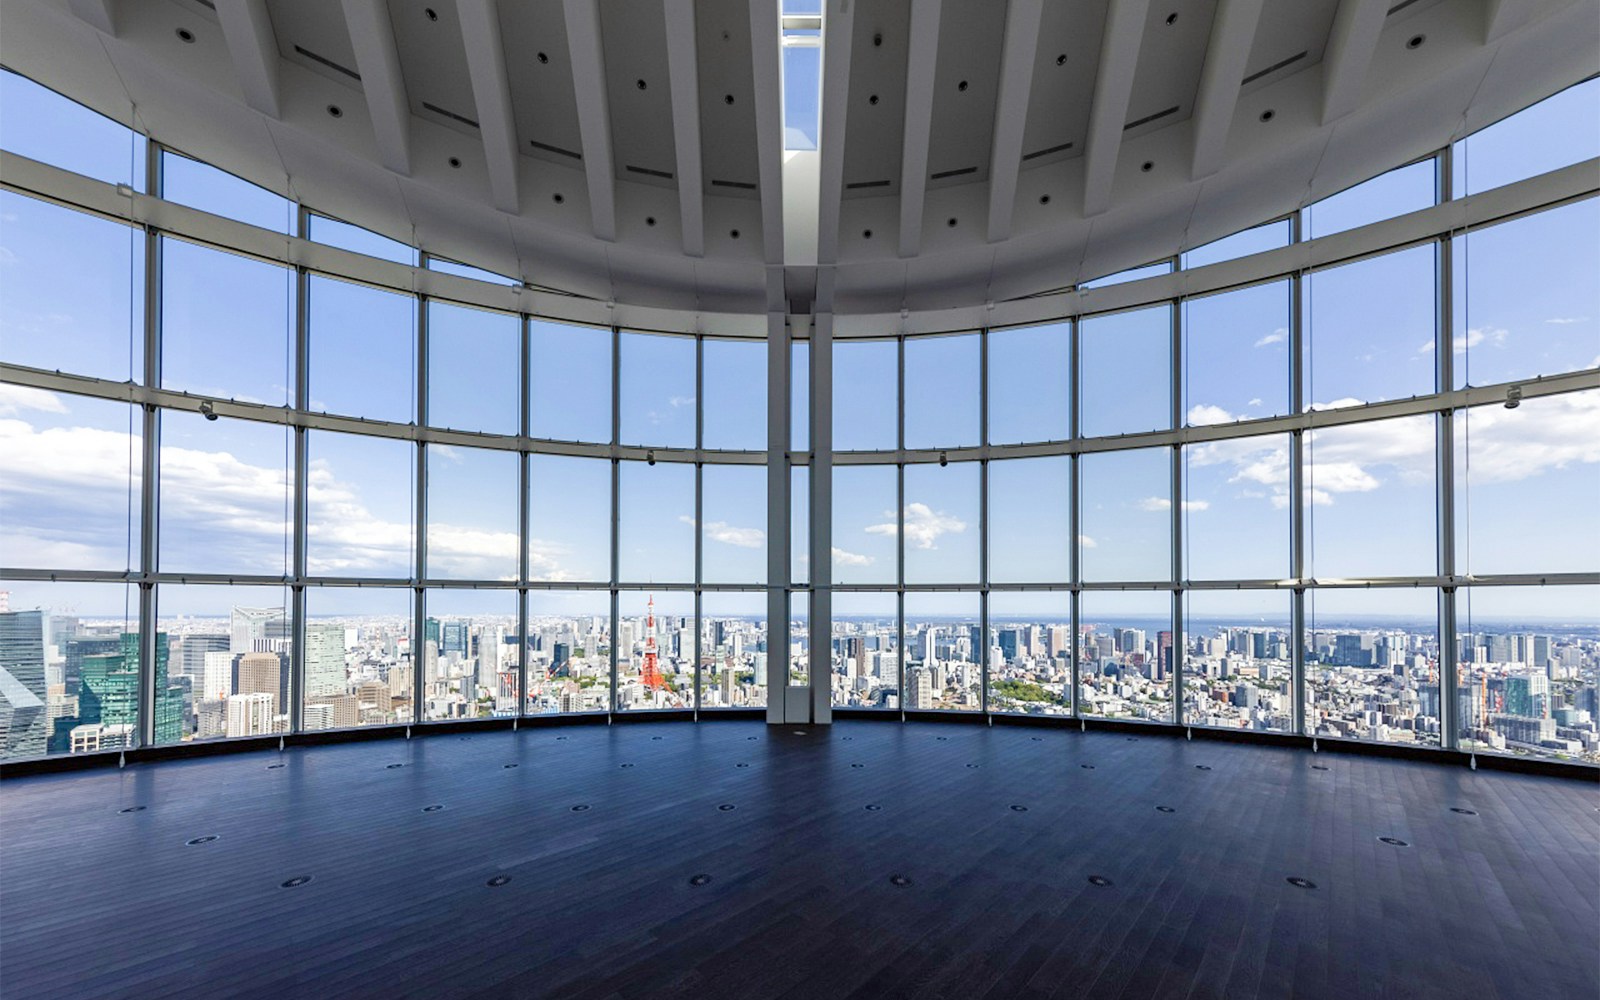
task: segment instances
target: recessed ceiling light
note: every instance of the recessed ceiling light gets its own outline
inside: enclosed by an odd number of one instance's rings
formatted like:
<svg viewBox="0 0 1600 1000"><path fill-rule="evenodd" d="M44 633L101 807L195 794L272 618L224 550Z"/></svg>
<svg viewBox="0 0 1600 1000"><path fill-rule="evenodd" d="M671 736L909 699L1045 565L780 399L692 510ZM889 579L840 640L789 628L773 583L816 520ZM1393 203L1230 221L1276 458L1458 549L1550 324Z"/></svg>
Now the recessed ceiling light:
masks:
<svg viewBox="0 0 1600 1000"><path fill-rule="evenodd" d="M437 11L430 7L424 10L425 15L429 21L437 22L438 18Z"/></svg>
<svg viewBox="0 0 1600 1000"><path fill-rule="evenodd" d="M1049 194L1040 195L1039 202L1042 206L1050 203L1051 198Z"/></svg>
<svg viewBox="0 0 1600 1000"><path fill-rule="evenodd" d="M638 79L636 82L636 88L642 91L647 89L647 82L643 79Z"/></svg>
<svg viewBox="0 0 1600 1000"><path fill-rule="evenodd" d="M560 193L555 193L553 196L553 201L558 205L564 203L564 196Z"/></svg>
<svg viewBox="0 0 1600 1000"><path fill-rule="evenodd" d="M873 231L870 229L865 229L862 234L864 239L871 239L873 235Z"/></svg>
<svg viewBox="0 0 1600 1000"><path fill-rule="evenodd" d="M873 43L874 47L881 47L883 41L883 37L881 33L875 33L873 37Z"/></svg>
<svg viewBox="0 0 1600 1000"><path fill-rule="evenodd" d="M461 167L461 160L457 157L450 157L448 162L451 167L458 169Z"/></svg>
<svg viewBox="0 0 1600 1000"><path fill-rule="evenodd" d="M547 54L543 52L538 52L535 57L540 64L548 64L549 58Z"/></svg>
<svg viewBox="0 0 1600 1000"><path fill-rule="evenodd" d="M1259 119L1263 123L1271 121L1275 116L1274 110L1269 108L1261 112Z"/></svg>
<svg viewBox="0 0 1600 1000"><path fill-rule="evenodd" d="M1068 58L1066 53L1061 53L1056 58L1056 66L1064 66Z"/></svg>
<svg viewBox="0 0 1600 1000"><path fill-rule="evenodd" d="M735 97L731 94L727 94L724 98L725 104L732 106L735 102Z"/></svg>
<svg viewBox="0 0 1600 1000"><path fill-rule="evenodd" d="M740 238L740 232L737 228L730 231L730 237L736 240Z"/></svg>
<svg viewBox="0 0 1600 1000"><path fill-rule="evenodd" d="M1411 37L1407 42L1405 46L1409 49L1416 49L1422 46L1426 40L1426 35L1419 34Z"/></svg>
<svg viewBox="0 0 1600 1000"><path fill-rule="evenodd" d="M326 107L327 112L331 117L338 118L342 117L343 112L341 107L335 104L331 104Z"/></svg>
<svg viewBox="0 0 1600 1000"><path fill-rule="evenodd" d="M1174 12L1168 15L1165 22L1168 26L1175 24L1178 18L1178 14Z"/></svg>
<svg viewBox="0 0 1600 1000"><path fill-rule="evenodd" d="M1154 165L1153 161L1145 161L1141 166L1141 171L1146 172L1153 170Z"/></svg>
<svg viewBox="0 0 1600 1000"><path fill-rule="evenodd" d="M958 90L963 92L967 90L969 86L968 81L963 80L958 83Z"/></svg>
<svg viewBox="0 0 1600 1000"><path fill-rule="evenodd" d="M874 94L869 96L868 101L869 105L876 105L879 103L879 99L878 95Z"/></svg>
<svg viewBox="0 0 1600 1000"><path fill-rule="evenodd" d="M176 32L177 36L185 43L192 43L196 40L194 34L186 28L179 28Z"/></svg>
<svg viewBox="0 0 1600 1000"><path fill-rule="evenodd" d="M947 220L947 226L952 227L957 226L958 222L957 218L952 217Z"/></svg>
<svg viewBox="0 0 1600 1000"><path fill-rule="evenodd" d="M645 221L647 226L654 227L656 224L656 219L652 216L647 217Z"/></svg>

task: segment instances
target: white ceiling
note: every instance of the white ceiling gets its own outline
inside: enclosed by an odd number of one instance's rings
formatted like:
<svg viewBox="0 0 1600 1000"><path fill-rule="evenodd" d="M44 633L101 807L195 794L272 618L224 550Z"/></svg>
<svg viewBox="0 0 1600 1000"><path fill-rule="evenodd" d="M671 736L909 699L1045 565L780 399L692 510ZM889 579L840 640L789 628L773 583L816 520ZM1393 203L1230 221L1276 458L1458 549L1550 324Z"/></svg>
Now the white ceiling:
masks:
<svg viewBox="0 0 1600 1000"><path fill-rule="evenodd" d="M824 80L824 106L844 109L843 142L823 143L819 176L838 191L783 192L778 167L781 118L775 0L0 0L0 61L172 146L330 213L449 257L595 298L703 312L765 312L774 288L822 288L840 313L935 309L1032 294L1159 258L1286 212L1421 154L1600 70L1600 0L853 0L828 0L825 37L849 62ZM816 269L783 259L784 200L840 208L815 224L827 234Z"/></svg>

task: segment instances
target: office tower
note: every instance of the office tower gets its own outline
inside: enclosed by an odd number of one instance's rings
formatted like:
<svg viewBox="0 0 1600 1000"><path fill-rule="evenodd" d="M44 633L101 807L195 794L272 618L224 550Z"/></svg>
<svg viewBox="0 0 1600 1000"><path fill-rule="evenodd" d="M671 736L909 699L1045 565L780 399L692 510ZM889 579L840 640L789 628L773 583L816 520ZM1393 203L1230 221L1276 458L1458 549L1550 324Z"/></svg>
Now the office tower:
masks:
<svg viewBox="0 0 1600 1000"><path fill-rule="evenodd" d="M305 689L308 699L343 693L346 688L345 631L343 625L332 623L307 623L305 627L305 647L303 655L305 675Z"/></svg>
<svg viewBox="0 0 1600 1000"><path fill-rule="evenodd" d="M250 652L265 648L271 640L284 638L289 630L283 607L268 608L234 607L231 613L230 648L235 654Z"/></svg>
<svg viewBox="0 0 1600 1000"><path fill-rule="evenodd" d="M0 612L0 758L40 756L45 752L49 735L47 728L47 690L45 684L44 649L48 618L43 611Z"/></svg>

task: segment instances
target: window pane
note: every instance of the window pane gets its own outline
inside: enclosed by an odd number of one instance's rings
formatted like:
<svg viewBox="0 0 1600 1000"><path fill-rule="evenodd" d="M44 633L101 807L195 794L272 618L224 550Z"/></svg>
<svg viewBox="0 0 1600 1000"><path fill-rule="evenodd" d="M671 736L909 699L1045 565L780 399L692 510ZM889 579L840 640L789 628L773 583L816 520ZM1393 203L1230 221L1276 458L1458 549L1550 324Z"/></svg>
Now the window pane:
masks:
<svg viewBox="0 0 1600 1000"><path fill-rule="evenodd" d="M707 339L703 341L704 410L703 421L704 447L710 449L736 449L765 451L767 444L767 347L765 341L738 341Z"/></svg>
<svg viewBox="0 0 1600 1000"><path fill-rule="evenodd" d="M990 581L1005 583L1044 582L1069 582L1071 578L1071 458L1067 456L989 462L989 503L988 508Z"/></svg>
<svg viewBox="0 0 1600 1000"><path fill-rule="evenodd" d="M292 352L295 278L293 270L165 237L161 240L162 266L161 382L165 388L274 406L287 406L293 401L294 360Z"/></svg>
<svg viewBox="0 0 1600 1000"><path fill-rule="evenodd" d="M308 292L309 353L308 368L309 401L312 410L404 423L415 421L417 299L411 296L312 275Z"/></svg>
<svg viewBox="0 0 1600 1000"><path fill-rule="evenodd" d="M286 198L205 163L168 151L162 151L161 196L165 199L203 211L281 233L296 233L296 206Z"/></svg>
<svg viewBox="0 0 1600 1000"><path fill-rule="evenodd" d="M405 244L362 228L324 216L314 214L310 216L309 238L316 242L373 257L384 259L415 267L418 262L418 252Z"/></svg>
<svg viewBox="0 0 1600 1000"><path fill-rule="evenodd" d="M416 445L407 441L313 430L307 430L307 571L314 576L411 578L415 548L415 485Z"/></svg>
<svg viewBox="0 0 1600 1000"><path fill-rule="evenodd" d="M832 596L832 702L835 706L859 708L895 709L899 707L898 601L895 593L853 592L835 592Z"/></svg>
<svg viewBox="0 0 1600 1000"><path fill-rule="evenodd" d="M1080 424L1082 436L1089 437L1148 431L1171 427L1171 306L1162 306L1088 318L1080 323Z"/></svg>
<svg viewBox="0 0 1600 1000"><path fill-rule="evenodd" d="M431 270L480 281L509 286L519 286L523 284L520 279L509 277L468 265L437 257L429 257L426 262L426 267Z"/></svg>
<svg viewBox="0 0 1600 1000"><path fill-rule="evenodd" d="M1600 156L1600 80L1591 78L1485 128L1454 144L1452 193L1459 198Z"/></svg>
<svg viewBox="0 0 1600 1000"><path fill-rule="evenodd" d="M836 342L833 347L833 445L835 451L895 449L898 441L898 346L895 341Z"/></svg>
<svg viewBox="0 0 1600 1000"><path fill-rule="evenodd" d="M835 466L833 473L832 573L834 583L873 584L898 582L897 523L898 490L897 471L894 466Z"/></svg>
<svg viewBox="0 0 1600 1000"><path fill-rule="evenodd" d="M1377 222L1429 207L1436 203L1435 161L1430 158L1391 171L1326 198L1302 210L1305 238L1314 239Z"/></svg>
<svg viewBox="0 0 1600 1000"><path fill-rule="evenodd" d="M1591 199L1460 235L1452 243L1457 303L1453 341L1456 386L1485 385L1600 366L1600 287L1593 276L1600 273L1600 199Z"/></svg>
<svg viewBox="0 0 1600 1000"><path fill-rule="evenodd" d="M1016 592L992 592L989 601L990 635L986 654L989 666L989 711L1012 714L1065 715L1071 712L1071 634L1070 594L1063 592L1020 593Z"/></svg>
<svg viewBox="0 0 1600 1000"><path fill-rule="evenodd" d="M767 533L766 529L767 471L765 466L728 466L706 465L702 471L702 580L713 583L765 583L767 574Z"/></svg>
<svg viewBox="0 0 1600 1000"><path fill-rule="evenodd" d="M624 591L619 594L617 710L692 709L694 704L693 681L695 622L692 592L680 591L662 592Z"/></svg>
<svg viewBox="0 0 1600 1000"><path fill-rule="evenodd" d="M344 729L370 725L403 724L413 721L412 705L414 676L412 654L413 592L399 589L310 587L306 589L305 729Z"/></svg>
<svg viewBox="0 0 1600 1000"><path fill-rule="evenodd" d="M143 252L141 234L133 228L0 190L0 357L11 363L120 381L139 379L143 370Z"/></svg>
<svg viewBox="0 0 1600 1000"><path fill-rule="evenodd" d="M144 136L18 74L0 70L0 119L4 120L3 147L8 151L112 184L127 183L143 189L145 142Z"/></svg>
<svg viewBox="0 0 1600 1000"><path fill-rule="evenodd" d="M1455 411L1457 496L1457 572L1475 575L1518 573L1594 572L1600 565L1600 531L1596 522L1596 504L1600 497L1600 450L1596 444L1600 426L1600 389L1525 400L1515 410L1495 405Z"/></svg>
<svg viewBox="0 0 1600 1000"><path fill-rule="evenodd" d="M1284 434L1265 437L1239 438L1184 446L1183 533L1184 578L1192 580L1284 579L1290 574L1290 435Z"/></svg>
<svg viewBox="0 0 1600 1000"><path fill-rule="evenodd" d="M813 46L783 46L783 77L785 150L816 150L818 146L820 111L821 47Z"/></svg>
<svg viewBox="0 0 1600 1000"><path fill-rule="evenodd" d="M527 673L528 695L524 711L530 714L566 714L610 711L611 609L608 591L556 591L530 590L528 594L529 664Z"/></svg>
<svg viewBox="0 0 1600 1000"><path fill-rule="evenodd" d="M701 709L736 708L757 708L766 706L768 639L766 594L762 593L708 592L702 595L700 627Z"/></svg>
<svg viewBox="0 0 1600 1000"><path fill-rule="evenodd" d="M563 581L608 582L611 576L611 462L604 460L535 454L530 456L529 489L529 575L531 580L559 582Z"/></svg>
<svg viewBox="0 0 1600 1000"><path fill-rule="evenodd" d="M791 450L805 452L810 450L809 435L810 342L800 341L791 344L791 388L790 392L791 426Z"/></svg>
<svg viewBox="0 0 1600 1000"><path fill-rule="evenodd" d="M1188 591L1185 595L1184 675L1184 722L1190 725L1258 731L1289 732L1293 730L1291 594L1287 592L1261 591Z"/></svg>
<svg viewBox="0 0 1600 1000"><path fill-rule="evenodd" d="M969 335L907 338L905 350L905 439L907 448L957 447L979 444L979 404L980 337L976 334Z"/></svg>
<svg viewBox="0 0 1600 1000"><path fill-rule="evenodd" d="M519 568L518 454L511 452L431 444L426 447L427 475L426 576L431 579L516 580Z"/></svg>
<svg viewBox="0 0 1600 1000"><path fill-rule="evenodd" d="M1439 746L1437 591L1418 589L1309 590L1307 594L1306 727L1310 735L1389 743Z"/></svg>
<svg viewBox="0 0 1600 1000"><path fill-rule="evenodd" d="M1596 723L1600 664L1594 653L1594 637L1600 622L1600 588L1589 586L1560 587L1474 587L1458 590L1459 710L1461 747L1469 750L1600 763L1600 733Z"/></svg>
<svg viewBox="0 0 1600 1000"><path fill-rule="evenodd" d="M1290 413L1290 281L1281 281L1183 301L1183 391L1187 425L1215 424L1281 415Z"/></svg>
<svg viewBox="0 0 1600 1000"><path fill-rule="evenodd" d="M537 438L594 442L612 441L612 332L608 329L560 325L532 319L530 323L530 381L531 435Z"/></svg>
<svg viewBox="0 0 1600 1000"><path fill-rule="evenodd" d="M520 333L518 316L430 301L428 308L428 423L433 426L502 434L517 434L520 429Z"/></svg>
<svg viewBox="0 0 1600 1000"><path fill-rule="evenodd" d="M634 583L694 583L695 562L694 497L695 466L685 463L659 463L654 466L632 460L619 463L619 494L618 579Z"/></svg>
<svg viewBox="0 0 1600 1000"><path fill-rule="evenodd" d="M1172 272L1171 260L1163 260L1080 283L1081 288L1097 288L1129 282Z"/></svg>
<svg viewBox="0 0 1600 1000"><path fill-rule="evenodd" d="M979 577L980 555L980 463L966 462L942 467L932 464L908 465L905 470L905 578L908 583L976 583ZM877 527L894 529L892 519Z"/></svg>
<svg viewBox="0 0 1600 1000"><path fill-rule="evenodd" d="M1309 409L1329 408L1430 394L1435 384L1436 276L1436 245L1430 244L1317 272L1304 279L1304 306L1309 384L1307 403Z"/></svg>
<svg viewBox="0 0 1600 1000"><path fill-rule="evenodd" d="M1081 715L1163 722L1172 722L1172 595L1161 592L1084 592L1080 594L1080 676Z"/></svg>
<svg viewBox="0 0 1600 1000"><path fill-rule="evenodd" d="M789 663L788 686L806 686L810 683L809 592L791 592L790 597L790 614L789 621L790 631L788 659Z"/></svg>
<svg viewBox="0 0 1600 1000"><path fill-rule="evenodd" d="M0 383L0 448L6 466L0 477L0 565L44 569L131 570L139 565L140 514L142 471L142 415L137 408L125 404Z"/></svg>
<svg viewBox="0 0 1600 1000"><path fill-rule="evenodd" d="M1065 440L1071 436L1071 330L1069 322L1047 326L990 331L988 372L989 442L996 444Z"/></svg>
<svg viewBox="0 0 1600 1000"><path fill-rule="evenodd" d="M809 504L810 470L808 466L791 467L790 532L791 556L791 577L793 582L802 585L810 582L809 550L810 536Z"/></svg>
<svg viewBox="0 0 1600 1000"><path fill-rule="evenodd" d="M127 748L138 743L139 598L136 587L118 584L8 581L0 584L0 592L9 593L9 610L0 611L0 680L5 686L6 732L0 743L0 761ZM170 710L170 694L158 706Z"/></svg>
<svg viewBox="0 0 1600 1000"><path fill-rule="evenodd" d="M908 649L905 679L906 687L905 709L912 710L982 711L981 657L983 644L979 608L979 595L971 593L913 593L905 594L905 633Z"/></svg>
<svg viewBox="0 0 1600 1000"><path fill-rule="evenodd" d="M1316 579L1363 578L1399 575L1430 575L1436 571L1434 458L1435 446L1434 417L1418 416L1312 430L1305 435L1306 521L1310 544L1309 573Z"/></svg>
<svg viewBox="0 0 1600 1000"><path fill-rule="evenodd" d="M1287 246L1291 237L1291 225L1289 219L1282 219L1239 232L1185 252L1180 257L1180 266L1185 269L1202 267L1211 264L1236 259Z"/></svg>
<svg viewBox="0 0 1600 1000"><path fill-rule="evenodd" d="M1105 582L1159 581L1171 578L1171 483L1170 452L1165 448L1086 454L1080 456L1080 572L1083 581Z"/></svg>
<svg viewBox="0 0 1600 1000"><path fill-rule="evenodd" d="M424 691L427 721L516 715L518 595L515 590L474 590L432 589L426 592L423 651Z"/></svg>
<svg viewBox="0 0 1600 1000"><path fill-rule="evenodd" d="M620 376L621 410L620 441L625 444L686 448L695 448L696 420L696 377L695 340L689 337L625 333L620 336L621 368Z"/></svg>
<svg viewBox="0 0 1600 1000"><path fill-rule="evenodd" d="M165 572L224 573L282 575L290 572L293 491L292 434L286 426L223 418L210 422L199 414L168 410L161 413L159 568Z"/></svg>
<svg viewBox="0 0 1600 1000"><path fill-rule="evenodd" d="M158 628L167 646L167 674L157 686L157 744L277 734L289 732L293 634L289 613L289 588L163 584L158 589ZM307 676L323 680L322 671L313 674L308 660ZM323 661L319 645L315 665L321 668ZM164 691L170 706L158 704ZM308 628L308 639L322 637ZM342 689L342 668L337 681Z"/></svg>

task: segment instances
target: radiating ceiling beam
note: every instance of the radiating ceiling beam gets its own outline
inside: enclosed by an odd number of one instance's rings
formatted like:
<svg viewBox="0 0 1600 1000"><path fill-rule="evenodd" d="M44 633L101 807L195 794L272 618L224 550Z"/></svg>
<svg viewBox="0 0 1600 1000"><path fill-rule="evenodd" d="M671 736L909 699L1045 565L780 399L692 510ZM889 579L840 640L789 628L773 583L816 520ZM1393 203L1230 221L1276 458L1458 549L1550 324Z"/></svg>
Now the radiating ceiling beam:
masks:
<svg viewBox="0 0 1600 1000"><path fill-rule="evenodd" d="M279 47L265 0L216 0L216 9L224 36L244 98L250 107L273 118L280 117L279 74Z"/></svg>
<svg viewBox="0 0 1600 1000"><path fill-rule="evenodd" d="M845 2L832 5L825 16L819 138L819 197L818 206L817 261L820 266L837 262L843 184L844 147L849 97L849 84L854 5Z"/></svg>
<svg viewBox="0 0 1600 1000"><path fill-rule="evenodd" d="M683 250L686 255L699 257L704 255L704 205L699 107L698 68L696 53L696 25L694 0L665 0L665 24Z"/></svg>
<svg viewBox="0 0 1600 1000"><path fill-rule="evenodd" d="M1099 214L1109 208L1115 172L1150 0L1111 0L1103 34L1086 144L1083 214L1087 216Z"/></svg>
<svg viewBox="0 0 1600 1000"><path fill-rule="evenodd" d="M942 0L911 0L905 112L903 137L899 240L899 255L903 258L915 257L920 251L926 190Z"/></svg>
<svg viewBox="0 0 1600 1000"><path fill-rule="evenodd" d="M987 240L992 243L1010 239L1019 178L1043 0L1011 0L1006 18L991 158Z"/></svg>
<svg viewBox="0 0 1600 1000"><path fill-rule="evenodd" d="M68 6L75 16L107 34L116 35L116 21L115 0L69 0Z"/></svg>
<svg viewBox="0 0 1600 1000"><path fill-rule="evenodd" d="M457 10L465 51L470 54L467 61L494 206L501 211L520 215L518 175L518 147L497 0L457 0Z"/></svg>
<svg viewBox="0 0 1600 1000"><path fill-rule="evenodd" d="M1263 5L1263 0L1220 0L1213 21L1209 44L1201 77L1193 117L1193 152L1190 177L1197 180L1214 174L1224 162L1228 137L1237 106L1243 79Z"/></svg>
<svg viewBox="0 0 1600 1000"><path fill-rule="evenodd" d="M1484 13L1484 44L1492 43L1514 28L1526 22L1531 14L1533 5L1515 0L1487 0Z"/></svg>
<svg viewBox="0 0 1600 1000"><path fill-rule="evenodd" d="M590 206L592 231L597 238L609 241L616 240L615 186L610 123L597 0L564 0L564 9L582 149Z"/></svg>
<svg viewBox="0 0 1600 1000"><path fill-rule="evenodd" d="M1331 30L1323 62L1323 91L1322 124L1328 124L1355 109L1359 102L1363 85L1383 28L1391 0L1340 0Z"/></svg>
<svg viewBox="0 0 1600 1000"><path fill-rule="evenodd" d="M410 175L410 110L387 4L381 0L343 0L344 14L364 92L380 160L385 167L403 175Z"/></svg>
<svg viewBox="0 0 1600 1000"><path fill-rule="evenodd" d="M784 140L781 95L781 56L778 5L770 0L750 0L749 5L759 190L761 201L764 263L774 266L782 265L784 250L782 156Z"/></svg>

